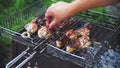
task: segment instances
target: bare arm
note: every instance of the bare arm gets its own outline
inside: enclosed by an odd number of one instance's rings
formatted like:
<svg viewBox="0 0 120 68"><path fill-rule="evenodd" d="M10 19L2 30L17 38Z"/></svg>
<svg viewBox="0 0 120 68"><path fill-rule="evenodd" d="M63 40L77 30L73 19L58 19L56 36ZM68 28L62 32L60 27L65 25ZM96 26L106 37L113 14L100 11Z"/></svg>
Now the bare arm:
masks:
<svg viewBox="0 0 120 68"><path fill-rule="evenodd" d="M120 0L76 0L70 4L69 8L72 7L69 11L70 11L71 15L71 16L75 14L84 10L90 9L93 8L105 6L117 3L118 2L120 2ZM68 14L68 16L69 16L69 15Z"/></svg>
<svg viewBox="0 0 120 68"><path fill-rule="evenodd" d="M51 19L49 26L50 29L57 25L58 24L65 19L78 13L78 12L82 12L81 11L93 8L98 7L109 5L119 2L120 2L120 0L76 0L71 3L61 2L59 2L54 4L49 7L46 12L45 15L46 20L48 21L50 17L52 17L52 21Z"/></svg>

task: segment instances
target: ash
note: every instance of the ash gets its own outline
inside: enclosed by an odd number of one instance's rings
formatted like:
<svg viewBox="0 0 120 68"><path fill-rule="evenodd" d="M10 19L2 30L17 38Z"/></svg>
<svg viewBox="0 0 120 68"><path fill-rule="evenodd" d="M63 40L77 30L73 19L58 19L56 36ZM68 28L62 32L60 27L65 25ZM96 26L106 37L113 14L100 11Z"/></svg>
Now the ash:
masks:
<svg viewBox="0 0 120 68"><path fill-rule="evenodd" d="M103 68L120 68L120 53L118 52L116 52L110 49L107 50L107 51L102 54L104 55L100 55L102 56L98 59L98 63L101 65L99 67L98 64L95 64L94 68L100 68L98 67Z"/></svg>

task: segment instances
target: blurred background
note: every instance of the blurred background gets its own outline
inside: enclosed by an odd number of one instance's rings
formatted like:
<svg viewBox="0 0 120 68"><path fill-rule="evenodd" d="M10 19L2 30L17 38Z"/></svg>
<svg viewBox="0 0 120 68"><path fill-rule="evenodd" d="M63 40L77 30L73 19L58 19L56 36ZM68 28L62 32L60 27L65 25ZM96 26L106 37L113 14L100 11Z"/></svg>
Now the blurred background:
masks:
<svg viewBox="0 0 120 68"><path fill-rule="evenodd" d="M10 15L18 11L23 9L28 6L37 1L38 0L0 0L0 21L1 21ZM12 46L11 42L12 42L10 39L6 38L4 38L0 36L0 68L4 67L6 63L12 59ZM119 17L120 15L119 16L120 12L117 11L120 11L120 10L117 9L113 6L108 6L106 7L101 7L93 9L92 10L99 12L105 13L117 16ZM59 1L71 2L73 0L42 0L43 4L43 5L48 7L52 4ZM31 16L30 20L32 20L33 17ZM17 27L13 25L13 28ZM116 12L119 13L119 14L116 14Z"/></svg>

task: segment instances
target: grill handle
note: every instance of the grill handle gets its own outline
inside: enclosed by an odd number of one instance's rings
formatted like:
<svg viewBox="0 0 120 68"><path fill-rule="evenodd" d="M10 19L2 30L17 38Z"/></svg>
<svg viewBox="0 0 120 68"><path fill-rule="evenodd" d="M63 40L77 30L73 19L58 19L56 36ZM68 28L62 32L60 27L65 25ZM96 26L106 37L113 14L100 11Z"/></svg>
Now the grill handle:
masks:
<svg viewBox="0 0 120 68"><path fill-rule="evenodd" d="M16 68L20 68L32 58L34 57L34 56L37 52L35 49L39 48L38 47L37 45L36 48L34 48L33 52L31 54L26 51L29 51L31 49L29 47L19 55L14 59L7 64L6 67L6 68L10 68L19 60L26 55L29 54L28 58L27 56L26 59L21 62ZM44 52L46 49L47 48L50 46L47 46L45 47L41 50L39 52L40 54ZM45 42L44 40L42 43ZM40 43L40 45L41 45L41 44Z"/></svg>
<svg viewBox="0 0 120 68"><path fill-rule="evenodd" d="M24 61L20 63L16 68L22 68L22 66L26 63L32 58L34 57L34 55L38 52L34 51L31 55L24 60L22 60ZM47 46L45 47L41 50L40 51L39 53L41 54L42 53L50 46Z"/></svg>
<svg viewBox="0 0 120 68"><path fill-rule="evenodd" d="M19 55L11 61L6 65L6 68L11 68L9 67L13 66L13 64L14 64L25 55L26 55L28 50L30 49L28 48Z"/></svg>
<svg viewBox="0 0 120 68"><path fill-rule="evenodd" d="M30 60L36 53L37 52L34 52L22 62L15 68L22 68L22 66Z"/></svg>

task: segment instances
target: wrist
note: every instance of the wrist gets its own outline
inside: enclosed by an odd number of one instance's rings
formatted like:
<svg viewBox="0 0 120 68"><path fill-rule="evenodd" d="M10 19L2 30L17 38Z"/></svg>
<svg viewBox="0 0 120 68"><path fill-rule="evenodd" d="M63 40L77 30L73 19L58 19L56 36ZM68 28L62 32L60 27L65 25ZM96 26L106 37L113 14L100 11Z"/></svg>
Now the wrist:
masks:
<svg viewBox="0 0 120 68"><path fill-rule="evenodd" d="M71 11L71 12L75 14L80 12L84 10L85 6L84 8L84 3L83 2L85 1L80 0L76 0L70 3Z"/></svg>
<svg viewBox="0 0 120 68"><path fill-rule="evenodd" d="M84 10L84 7L82 6L80 6L79 0L76 0L74 1L68 4L70 5L68 6L67 7L66 13L67 13L69 17L74 15Z"/></svg>

